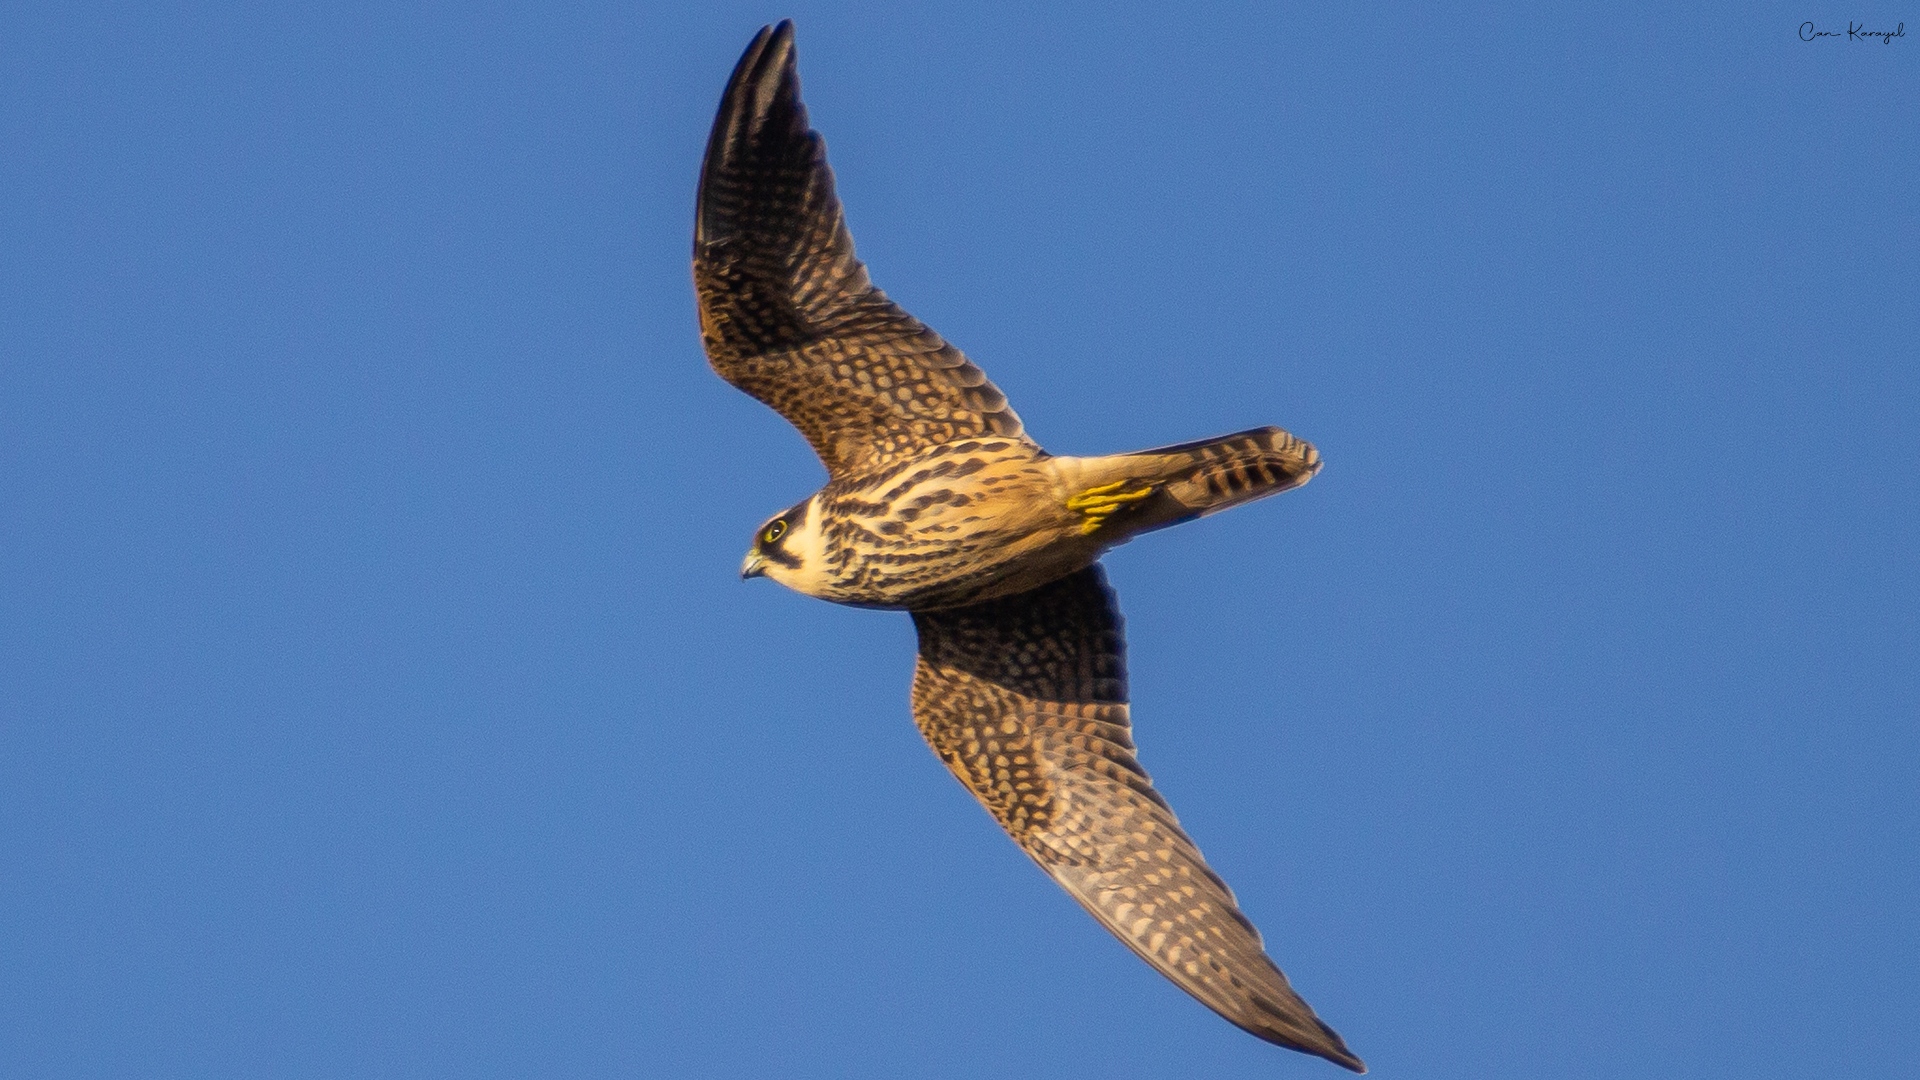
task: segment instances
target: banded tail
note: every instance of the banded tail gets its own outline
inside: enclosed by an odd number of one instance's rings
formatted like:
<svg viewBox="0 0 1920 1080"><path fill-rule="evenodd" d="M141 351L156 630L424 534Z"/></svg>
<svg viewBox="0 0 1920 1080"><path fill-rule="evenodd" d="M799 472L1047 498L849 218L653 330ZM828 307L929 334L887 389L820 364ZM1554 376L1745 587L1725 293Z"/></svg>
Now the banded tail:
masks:
<svg viewBox="0 0 1920 1080"><path fill-rule="evenodd" d="M1069 474L1076 488L1068 506L1089 515L1089 533L1104 526L1110 517L1116 530L1129 536L1200 517L1298 487L1318 473L1322 462L1314 446L1279 428L1269 426L1214 438L1107 457L1070 459ZM1089 510L1083 505L1107 491L1131 496L1127 505Z"/></svg>

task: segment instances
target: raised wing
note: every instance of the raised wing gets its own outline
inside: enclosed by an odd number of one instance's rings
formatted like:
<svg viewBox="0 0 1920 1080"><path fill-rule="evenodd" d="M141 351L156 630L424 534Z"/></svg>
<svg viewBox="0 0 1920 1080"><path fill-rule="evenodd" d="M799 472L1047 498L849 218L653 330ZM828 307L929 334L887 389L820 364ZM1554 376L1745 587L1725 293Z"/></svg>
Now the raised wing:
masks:
<svg viewBox="0 0 1920 1080"><path fill-rule="evenodd" d="M1236 1025L1267 1041L1320 1056L1360 1073L1366 1067L1294 991L1263 950L1262 940L1134 758L1126 697L1122 621L1098 565L1036 590L963 608L913 613L921 643L912 696L915 719L933 749L1027 853L1113 934L1184 990Z"/></svg>
<svg viewBox="0 0 1920 1080"><path fill-rule="evenodd" d="M809 128L797 77L792 24L786 21L761 31L740 59L723 96L703 164L696 219L693 267L705 349L719 376L776 410L804 434L836 480L869 472L943 442L978 435L1022 436L1022 425L1001 392L961 353L874 288L848 234L821 137Z"/></svg>

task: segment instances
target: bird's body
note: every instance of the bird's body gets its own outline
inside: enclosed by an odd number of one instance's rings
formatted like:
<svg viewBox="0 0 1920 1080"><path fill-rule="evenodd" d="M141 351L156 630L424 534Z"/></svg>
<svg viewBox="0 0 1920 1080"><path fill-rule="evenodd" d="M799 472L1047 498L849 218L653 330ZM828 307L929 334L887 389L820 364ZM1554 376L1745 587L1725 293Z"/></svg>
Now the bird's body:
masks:
<svg viewBox="0 0 1920 1080"><path fill-rule="evenodd" d="M783 543L758 545L768 575L807 595L850 605L907 610L956 606L996 593L1041 584L1089 562L1055 542L1068 518L1053 461L1024 439L973 438L929 448L925 453L853 482L834 482L796 510Z"/></svg>
<svg viewBox="0 0 1920 1080"><path fill-rule="evenodd" d="M790 22L763 29L741 58L724 94L703 165L693 255L703 340L714 370L794 423L829 468L827 487L762 525L742 568L823 600L912 612L921 645L911 693L914 718L933 750L1022 848L1112 933L1163 974L1231 1022L1263 1038L1364 1072L1363 1064L1290 988L1224 882L1211 870L1133 755L1121 620L1097 558L1131 537L1297 487L1320 469L1314 447L1272 426L1182 445L1099 457L1052 456L1031 439L1001 392L966 357L875 289L854 253L820 137L810 129L800 99Z"/></svg>
<svg viewBox="0 0 1920 1080"><path fill-rule="evenodd" d="M1092 564L1104 550L1137 535L1303 482L1318 464L1313 448L1270 427L1189 446L1094 458L1054 457L1024 438L973 438L941 444L870 475L835 482L778 519L787 525L775 543L755 543L756 568L806 595L850 605L911 610L951 608L1027 591Z"/></svg>

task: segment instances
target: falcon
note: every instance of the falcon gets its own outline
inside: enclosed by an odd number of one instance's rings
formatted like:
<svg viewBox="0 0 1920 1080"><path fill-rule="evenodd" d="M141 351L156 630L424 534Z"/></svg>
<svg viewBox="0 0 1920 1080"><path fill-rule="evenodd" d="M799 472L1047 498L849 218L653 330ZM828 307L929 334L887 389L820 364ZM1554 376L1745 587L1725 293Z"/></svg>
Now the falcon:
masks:
<svg viewBox="0 0 1920 1080"><path fill-rule="evenodd" d="M800 94L792 23L762 28L737 63L720 103L701 171L692 262L704 348L716 373L793 423L829 470L825 488L761 525L740 571L834 603L910 612L920 643L911 696L913 719L936 754L1019 846L1110 932L1168 979L1229 1021L1260 1038L1364 1073L1366 1067L1288 984L1224 881L1210 868L1134 756L1127 695L1122 621L1098 557L1137 535L1298 487L1321 468L1313 446L1273 426L1147 451L1099 457L1052 456L1030 438L1004 395L962 353L875 288L855 253L820 135L811 129Z"/></svg>

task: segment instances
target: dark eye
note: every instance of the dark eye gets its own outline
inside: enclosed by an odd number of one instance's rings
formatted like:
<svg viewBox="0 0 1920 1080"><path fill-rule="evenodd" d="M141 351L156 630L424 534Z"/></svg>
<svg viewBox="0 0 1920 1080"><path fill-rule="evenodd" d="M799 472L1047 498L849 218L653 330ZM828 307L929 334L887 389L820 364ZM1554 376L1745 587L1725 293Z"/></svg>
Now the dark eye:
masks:
<svg viewBox="0 0 1920 1080"><path fill-rule="evenodd" d="M787 532L787 523L783 520L776 520L765 528L762 535L762 543L771 544L778 542Z"/></svg>

